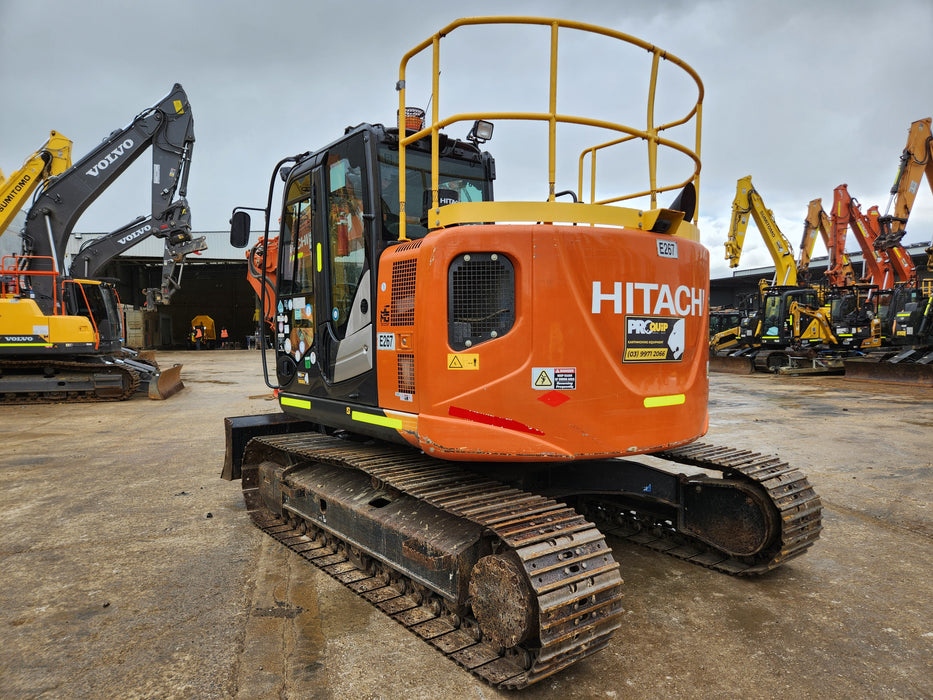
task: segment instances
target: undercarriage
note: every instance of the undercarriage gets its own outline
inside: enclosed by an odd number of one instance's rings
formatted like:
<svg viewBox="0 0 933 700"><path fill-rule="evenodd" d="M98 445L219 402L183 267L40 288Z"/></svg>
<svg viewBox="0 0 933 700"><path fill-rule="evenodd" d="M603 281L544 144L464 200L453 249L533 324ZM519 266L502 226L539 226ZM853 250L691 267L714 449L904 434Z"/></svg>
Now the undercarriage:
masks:
<svg viewBox="0 0 933 700"><path fill-rule="evenodd" d="M622 580L604 532L732 575L762 574L807 551L821 530L821 504L803 474L778 459L727 448L693 445L635 461L614 459L575 463L529 465L446 462L405 447L313 432L292 432L313 424L255 420L241 430L228 418L228 452L224 478L242 478L245 505L257 526L322 569L484 681L504 688L521 688L538 681L605 647L622 620Z"/></svg>

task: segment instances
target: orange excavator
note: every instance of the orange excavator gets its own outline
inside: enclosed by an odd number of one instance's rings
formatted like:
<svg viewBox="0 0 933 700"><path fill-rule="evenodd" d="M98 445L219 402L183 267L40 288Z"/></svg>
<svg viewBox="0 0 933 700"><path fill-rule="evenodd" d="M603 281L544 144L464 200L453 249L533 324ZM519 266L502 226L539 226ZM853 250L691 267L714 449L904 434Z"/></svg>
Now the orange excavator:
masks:
<svg viewBox="0 0 933 700"><path fill-rule="evenodd" d="M881 234L877 243L880 248L888 248L900 242L906 233L906 227L922 179L925 174L928 185L933 193L933 137L931 137L931 117L912 122L909 132L907 143L902 153L899 166L886 209L886 214L879 219ZM933 262L933 243L927 252ZM888 215L892 202L894 206L894 212ZM933 263L928 266L933 272Z"/></svg>
<svg viewBox="0 0 933 700"><path fill-rule="evenodd" d="M612 533L724 573L748 575L766 572L807 551L820 532L821 506L804 474L779 459L696 442L707 431L708 257L696 227L702 83L691 67L671 53L613 29L548 18L489 17L456 20L406 53L399 67L397 124L358 124L324 147L280 160L273 173L286 173L280 212L266 206L263 245L269 247L269 222L281 214L275 284L260 284L260 295L275 295L274 366L262 365L283 413L227 418L224 478L241 480L247 510L258 527L326 572L474 675L500 688L525 688L606 647L616 629L624 628L620 570L603 533ZM528 112L442 111L440 64L451 34L506 60L513 45L498 47L479 31L491 25L511 25L510 40L542 38L540 63L545 93ZM575 112L573 103L558 105L558 48L570 45L599 61L603 49L621 48L647 57L650 68L646 123L631 124ZM492 196L497 163L484 146L499 124L522 127L547 138L518 148L521 158L534 148L548 164L538 197L501 201ZM664 121L654 121L658 75L681 72L697 100ZM408 104L410 60L426 56L431 71L431 116ZM614 192L612 177L597 180L597 154L602 168L613 163L648 163L648 179L628 191ZM231 243L248 244L250 215L238 207L232 217ZM569 154L557 147L582 129L593 138ZM576 190L566 202L557 181L576 172ZM444 63L444 81L456 80L455 61ZM675 174L657 168L677 160L687 167ZM452 135L458 124L472 124L464 140ZM470 99L486 98L472 80ZM644 86L614 85L615 94Z"/></svg>
<svg viewBox="0 0 933 700"><path fill-rule="evenodd" d="M822 199L816 198L809 203L807 216L805 220L798 261L798 277L804 284L809 282L809 267L817 235L821 237L826 249L834 258L825 273L831 285L835 287L842 287L854 284L856 277L848 256L844 250L844 240L842 250L836 250L832 236L833 232L832 220L822 207Z"/></svg>

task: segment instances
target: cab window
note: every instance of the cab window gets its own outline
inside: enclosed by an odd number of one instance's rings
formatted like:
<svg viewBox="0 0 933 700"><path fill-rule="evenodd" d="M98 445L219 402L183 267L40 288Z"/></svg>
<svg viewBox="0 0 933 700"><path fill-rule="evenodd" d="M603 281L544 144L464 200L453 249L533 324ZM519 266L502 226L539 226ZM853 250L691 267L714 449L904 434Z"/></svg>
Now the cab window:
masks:
<svg viewBox="0 0 933 700"><path fill-rule="evenodd" d="M366 266L364 207L367 202L363 145L359 142L350 142L337 147L328 156L326 168L328 242L330 258L330 271L331 301L330 317L338 339L344 336L352 305Z"/></svg>

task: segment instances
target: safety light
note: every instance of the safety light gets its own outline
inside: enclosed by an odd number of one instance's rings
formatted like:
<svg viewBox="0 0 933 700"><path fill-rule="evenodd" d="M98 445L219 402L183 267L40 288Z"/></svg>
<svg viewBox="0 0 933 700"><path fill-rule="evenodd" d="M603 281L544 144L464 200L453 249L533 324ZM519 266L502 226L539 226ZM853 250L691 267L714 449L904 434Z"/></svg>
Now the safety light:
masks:
<svg viewBox="0 0 933 700"><path fill-rule="evenodd" d="M425 110L415 107L406 107L404 116L405 130L408 131L419 131L424 128L425 116Z"/></svg>
<svg viewBox="0 0 933 700"><path fill-rule="evenodd" d="M492 122L481 120L476 120L473 125L467 137L467 139L475 144L484 143L492 137L494 126Z"/></svg>

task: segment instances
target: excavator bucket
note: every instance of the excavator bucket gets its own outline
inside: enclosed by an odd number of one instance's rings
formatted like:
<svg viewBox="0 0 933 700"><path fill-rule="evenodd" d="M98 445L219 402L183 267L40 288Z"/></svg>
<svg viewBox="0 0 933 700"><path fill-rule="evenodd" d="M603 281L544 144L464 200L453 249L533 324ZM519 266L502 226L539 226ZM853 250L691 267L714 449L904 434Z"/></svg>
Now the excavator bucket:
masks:
<svg viewBox="0 0 933 700"><path fill-rule="evenodd" d="M933 362L924 363L923 361L905 362L878 361L869 358L845 359L845 379L857 381L872 381L923 387L933 387Z"/></svg>
<svg viewBox="0 0 933 700"><path fill-rule="evenodd" d="M756 370L754 360L752 357L741 355L717 355L711 353L709 359L709 371L714 372L745 375L748 374L754 374Z"/></svg>
<svg viewBox="0 0 933 700"><path fill-rule="evenodd" d="M180 375L183 364L176 364L169 368L157 370L153 375L149 381L148 390L148 398L156 400L165 400L185 387L181 379Z"/></svg>

